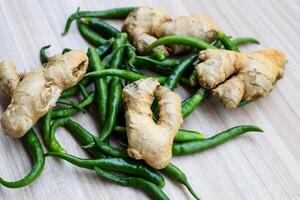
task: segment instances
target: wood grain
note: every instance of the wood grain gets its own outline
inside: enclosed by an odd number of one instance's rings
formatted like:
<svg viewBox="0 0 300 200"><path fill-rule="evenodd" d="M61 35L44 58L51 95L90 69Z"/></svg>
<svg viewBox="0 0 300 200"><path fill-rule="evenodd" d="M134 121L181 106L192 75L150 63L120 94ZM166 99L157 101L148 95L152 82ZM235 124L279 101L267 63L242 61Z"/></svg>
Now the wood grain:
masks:
<svg viewBox="0 0 300 200"><path fill-rule="evenodd" d="M49 1L27 0L0 0L0 60L9 59L15 61L20 71L29 70L40 65L38 55L39 48L46 44L51 44L50 53L60 52L64 47L86 49L87 45L73 25L68 35L64 37L60 35L67 17L71 13L79 6L83 9L103 9L112 7L147 4L165 9L174 17L182 15L195 14L207 14L217 21L225 32L233 36L249 36L258 38L262 42L260 46L245 46L242 50L247 51L268 47L273 47L285 52L289 61L286 66L285 77L268 96L245 107L234 110L227 110L215 100L211 98L205 101L203 105L185 121L184 127L201 131L210 135L238 124L256 124L264 129L264 134L250 134L242 136L214 149L196 155L174 158L173 162L179 166L187 175L195 189L204 200L231 199L255 200L278 199L300 199L300 131L300 77L300 58L299 54L300 34L300 2L296 0L271 0L267 1L255 0L242 1L236 0L181 0L113 1L95 0L81 1L77 0L69 1L55 0ZM41 177L33 184L23 189L13 190L0 187L0 199L53 199L57 200L72 199L145 199L149 198L139 190L117 186L103 181L90 171L80 169L62 161L48 158L45 169ZM12 180L22 177L30 168L30 161L20 141L9 139L1 133L0 138L1 149L0 154L0 176ZM181 186L168 180L164 190L171 199L192 199L188 192ZM59 130L58 138L70 153L83 156L81 148L65 130ZM75 116L75 120L80 122L89 130L95 132L97 128L92 118L87 115L80 114ZM8 104L8 98L0 95L1 113ZM185 90L179 89L180 94L185 97ZM120 27L121 22L114 23Z"/></svg>

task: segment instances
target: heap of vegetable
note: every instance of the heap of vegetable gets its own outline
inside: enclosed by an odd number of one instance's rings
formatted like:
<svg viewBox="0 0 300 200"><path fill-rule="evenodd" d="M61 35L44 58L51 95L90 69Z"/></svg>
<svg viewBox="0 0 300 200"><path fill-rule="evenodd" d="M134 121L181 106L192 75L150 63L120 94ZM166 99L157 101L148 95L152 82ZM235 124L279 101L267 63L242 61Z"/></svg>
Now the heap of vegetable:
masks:
<svg viewBox="0 0 300 200"><path fill-rule="evenodd" d="M73 20L77 21L78 28L83 37L93 45L88 48L87 54L65 48L62 54L48 58L45 51L51 45L40 48L42 67L25 74L17 74L15 65L8 61L0 63L0 90L13 98L1 121L2 127L9 136L18 138L26 134L22 139L33 156L34 166L27 176L17 182L8 182L0 177L0 185L12 188L23 187L33 182L42 172L46 156L53 156L67 161L79 167L94 170L103 179L120 185L142 188L156 199L169 199L161 189L166 184L161 173L184 185L196 199L199 199L183 172L169 161L174 156L196 153L216 146L247 132L262 132L261 128L251 125L243 125L234 127L208 138L198 131L179 129L182 123L203 101L208 95L212 94L220 99L229 108L239 107L269 93L283 73L283 68L286 61L284 54L274 49L270 49L249 53L239 52L238 46L247 43L259 43L255 38L240 38L232 39L222 32L213 20L204 16L187 16L172 20L165 12L151 7L143 6L137 8L131 7L111 9L102 11L77 11L69 17L63 35L67 33ZM66 153L64 148L55 137L56 131L62 125L81 143L83 149L89 153L92 158L80 158ZM101 128L98 135L91 133L70 118L73 114L96 110L98 122ZM49 151L45 155L38 139L32 127L42 116L42 131L44 143ZM180 96L173 91L179 84L193 91L190 97L181 102ZM123 29L126 33L120 31L102 20L107 18L114 19L125 19ZM112 147L109 143L112 133L122 141L121 147ZM142 73L141 68L156 72L158 76L148 76ZM183 57L164 57L182 52L187 54ZM72 96L82 97L78 102L68 97ZM89 64L88 73L83 77ZM54 109L55 103L61 105Z"/></svg>

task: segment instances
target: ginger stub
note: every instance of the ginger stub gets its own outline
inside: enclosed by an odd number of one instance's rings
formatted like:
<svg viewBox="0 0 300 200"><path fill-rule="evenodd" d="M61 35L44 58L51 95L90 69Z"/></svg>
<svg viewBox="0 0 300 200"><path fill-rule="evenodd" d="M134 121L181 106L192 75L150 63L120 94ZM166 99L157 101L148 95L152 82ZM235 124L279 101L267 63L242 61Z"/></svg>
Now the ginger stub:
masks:
<svg viewBox="0 0 300 200"><path fill-rule="evenodd" d="M126 112L126 121L129 147L127 148L128 155L136 159L143 159L149 165L156 169L161 169L167 166L171 159L172 155L172 148L173 140L183 121L181 114L181 100L178 94L160 85L157 81L150 79L143 79L145 80L140 80L126 86L123 90L123 95ZM152 118L151 105L154 99L154 96L157 101L159 108L159 118L156 123Z"/></svg>
<svg viewBox="0 0 300 200"><path fill-rule="evenodd" d="M213 89L213 95L219 99L229 108L236 108L242 100L248 100L246 101L254 100L258 98L266 96L273 88L277 80L283 76L283 68L286 62L285 54L272 48L250 53L243 53L226 50L207 50L200 52L199 57L201 63L196 66L196 74L200 85L208 89Z"/></svg>
<svg viewBox="0 0 300 200"><path fill-rule="evenodd" d="M217 39L217 32L219 32L219 28L213 20L206 16L185 16L172 20L165 12L158 9L146 6L141 6L132 11L125 20L122 30L128 33L129 37L132 41L137 50L141 54L145 54L145 48L157 39L165 36L172 35L193 36L204 40L208 42L211 42ZM163 46L155 47L153 51L163 50L166 55L171 54L175 54L185 52L191 50L189 47L181 45L171 45L167 47Z"/></svg>
<svg viewBox="0 0 300 200"><path fill-rule="evenodd" d="M20 138L44 115L54 106L62 91L75 85L82 79L87 69L88 63L88 59L85 53L81 51L73 50L62 55L57 55L51 58L49 62L42 67L33 70L27 73L23 73L22 75L16 71L16 67L11 61L5 61L0 64L0 89L12 98L10 103L3 115L1 121L2 128L7 135L13 138Z"/></svg>

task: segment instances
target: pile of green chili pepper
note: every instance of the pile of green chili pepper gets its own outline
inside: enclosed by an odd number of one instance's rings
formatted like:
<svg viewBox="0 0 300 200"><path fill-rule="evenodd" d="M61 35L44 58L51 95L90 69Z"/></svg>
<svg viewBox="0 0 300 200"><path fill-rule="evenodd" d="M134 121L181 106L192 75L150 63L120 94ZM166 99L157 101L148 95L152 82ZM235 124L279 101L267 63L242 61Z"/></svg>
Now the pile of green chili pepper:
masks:
<svg viewBox="0 0 300 200"><path fill-rule="evenodd" d="M200 199L189 183L185 174L176 166L170 163L167 167L159 171L147 166L144 162L135 160L128 156L126 150L121 147L110 146L111 135L118 137L126 142L127 137L124 119L124 111L122 107L122 89L125 85L137 80L150 77L143 73L148 70L157 74L153 78L157 80L164 86L172 90L179 85L188 86L191 96L182 102L182 115L185 119L197 108L211 92L198 86L193 70L199 51L207 49L216 49L221 48L238 51L238 46L247 43L259 43L255 38L232 38L221 32L218 35L218 39L210 44L197 38L182 36L167 36L159 39L146 48L149 50L160 45L174 44L189 45L196 50L181 58L177 57L164 58L159 55L139 56L125 34L102 20L105 19L124 19L135 7L125 7L99 11L82 11L78 10L68 18L63 35L67 34L72 22L76 20L81 35L92 45L88 47L87 53L90 65L88 73L77 85L64 91L57 103L57 107L48 112L41 121L41 130L43 141L49 152L44 154L41 144L32 128L22 139L26 147L32 155L34 162L34 166L27 176L17 182L8 182L0 177L0 185L12 188L23 187L33 182L42 172L45 162L45 156L51 156L64 160L82 168L93 170L104 180L121 185L141 188L157 199L169 199L162 189L166 183L161 173L184 185L196 199ZM249 131L262 132L261 128L251 125L244 125L234 127L206 139L204 134L197 131L180 129L174 138L173 155L186 155L212 148ZM83 150L87 151L91 158L81 158L68 154L64 148L55 137L56 132L59 127L64 127L77 139ZM92 134L79 124L70 118L73 114L81 113L96 112L97 122L101 128L98 134ZM46 51L51 45L40 48L40 59L42 64L47 63L51 58L47 56ZM156 110L155 102L152 107L154 114ZM63 53L71 50L66 48ZM242 102L242 106L249 102Z"/></svg>

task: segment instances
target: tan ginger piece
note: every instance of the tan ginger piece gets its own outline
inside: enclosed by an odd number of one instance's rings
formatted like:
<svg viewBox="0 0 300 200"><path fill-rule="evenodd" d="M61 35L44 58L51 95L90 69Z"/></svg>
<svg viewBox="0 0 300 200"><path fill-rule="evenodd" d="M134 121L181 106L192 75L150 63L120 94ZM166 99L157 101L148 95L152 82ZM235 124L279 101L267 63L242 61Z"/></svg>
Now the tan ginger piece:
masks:
<svg viewBox="0 0 300 200"><path fill-rule="evenodd" d="M201 86L211 89L211 88L215 88L212 94L222 101L227 108L236 108L242 100L250 101L267 95L273 88L277 80L283 76L283 68L286 61L285 55L281 52L270 48L250 53L242 53L225 50L207 50L200 53L200 60L205 60L204 62L197 65L196 70L197 77ZM226 81L225 80L232 75L232 77Z"/></svg>
<svg viewBox="0 0 300 200"><path fill-rule="evenodd" d="M122 29L123 31L127 32L130 39L133 43L139 53L142 54L148 53L144 49L149 45L157 39L153 36L154 32L159 26L165 22L172 20L164 11L154 8L146 6L142 6L137 8L128 15L124 22ZM157 51L163 50L167 55L167 50L163 47L157 47L152 50Z"/></svg>
<svg viewBox="0 0 300 200"><path fill-rule="evenodd" d="M20 138L44 115L54 106L62 91L77 84L83 77L87 69L88 63L88 59L85 53L77 50L73 50L62 55L58 55L51 58L49 62L42 67L33 70L20 76L16 71L15 65L9 61L5 61L0 64L0 89L7 94L9 94L12 98L10 103L3 115L1 121L2 128L7 135L13 138ZM20 77L17 80L16 77Z"/></svg>
<svg viewBox="0 0 300 200"><path fill-rule="evenodd" d="M178 94L160 85L157 81L150 79L143 79L145 80L140 80L126 86L123 90L123 96L125 104L128 141L129 146L127 151L130 156L136 159L143 159L149 165L156 169L161 169L167 166L171 159L172 155L172 148L173 140L183 121L181 114L181 100ZM157 101L159 108L159 118L156 123L152 118L151 105L154 99L154 96Z"/></svg>
<svg viewBox="0 0 300 200"><path fill-rule="evenodd" d="M166 22L157 28L155 32L155 36L158 38L170 35L190 36L194 37L199 38L209 43L217 39L217 34L220 30L217 24L210 18L206 16L182 16L172 21ZM181 45L170 45L169 48L172 54L176 54L184 52L191 50L191 48L187 46Z"/></svg>
<svg viewBox="0 0 300 200"><path fill-rule="evenodd" d="M173 20L164 12L156 8L146 6L142 6L137 8L129 14L124 23L122 30L128 33L129 37L133 42L134 45L139 53L142 54L146 53L144 49L158 38L170 35L174 35L191 36L199 38L211 43L213 41L217 38L217 32L219 31L219 27L217 25L213 20L206 16L186 16L180 17L175 20ZM181 45L171 45L167 48L160 46L155 48L154 51L160 50L164 51L167 56L169 52L170 53L175 54L191 50L191 48Z"/></svg>

